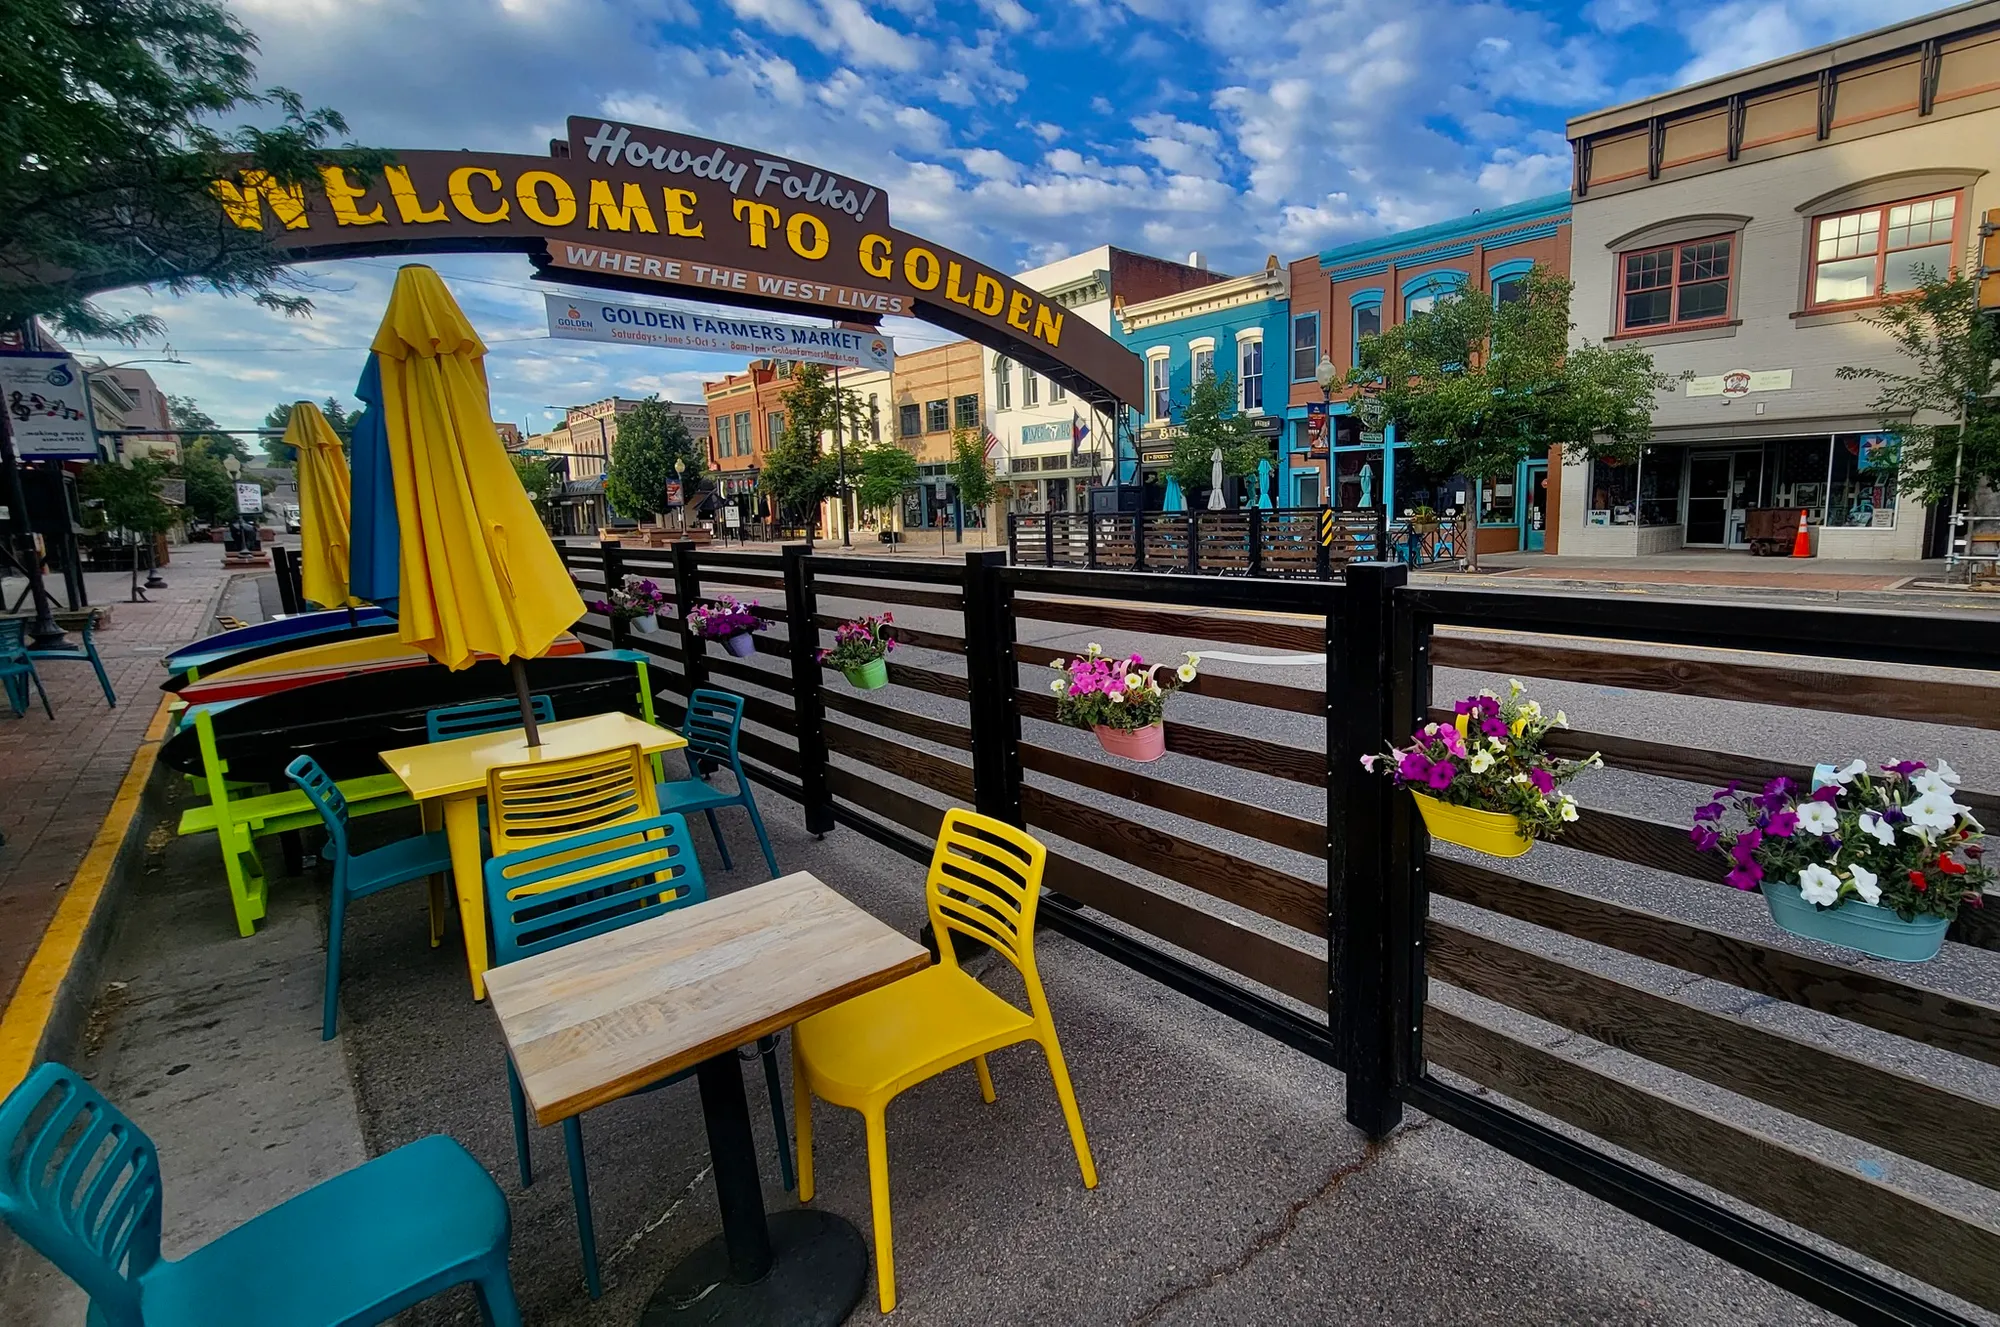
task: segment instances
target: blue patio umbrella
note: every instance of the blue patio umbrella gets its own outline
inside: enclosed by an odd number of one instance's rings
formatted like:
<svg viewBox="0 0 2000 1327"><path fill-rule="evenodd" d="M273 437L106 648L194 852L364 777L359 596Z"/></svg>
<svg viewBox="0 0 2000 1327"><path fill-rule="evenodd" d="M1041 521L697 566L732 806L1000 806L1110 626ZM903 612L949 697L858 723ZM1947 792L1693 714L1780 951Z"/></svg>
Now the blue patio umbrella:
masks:
<svg viewBox="0 0 2000 1327"><path fill-rule="evenodd" d="M1258 466L1256 506L1265 509L1272 509L1271 487L1272 467L1268 460L1260 460Z"/></svg>
<svg viewBox="0 0 2000 1327"><path fill-rule="evenodd" d="M1182 511L1187 508L1177 479L1170 476L1167 481L1162 507L1163 511L1174 512Z"/></svg>
<svg viewBox="0 0 2000 1327"><path fill-rule="evenodd" d="M378 355L369 353L357 390L363 409L354 424L351 443L352 488L350 592L357 597L376 604L392 614L396 612L400 593L400 539L394 483L389 457Z"/></svg>

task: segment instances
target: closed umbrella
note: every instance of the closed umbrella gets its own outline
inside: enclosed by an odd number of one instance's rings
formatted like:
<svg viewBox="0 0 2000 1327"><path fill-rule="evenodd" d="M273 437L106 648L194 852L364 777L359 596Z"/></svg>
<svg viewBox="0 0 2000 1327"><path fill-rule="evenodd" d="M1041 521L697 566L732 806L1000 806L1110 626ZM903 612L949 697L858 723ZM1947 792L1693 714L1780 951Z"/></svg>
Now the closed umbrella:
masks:
<svg viewBox="0 0 2000 1327"><path fill-rule="evenodd" d="M1273 467L1268 459L1263 459L1258 462L1257 495L1256 506L1263 509L1273 509L1271 494L1271 480Z"/></svg>
<svg viewBox="0 0 2000 1327"><path fill-rule="evenodd" d="M361 602L351 596L349 583L350 515L351 498L349 469L339 439L319 409L308 400L295 403L282 441L297 451L297 480L302 538L300 553L301 590L306 599L325 608L337 608Z"/></svg>
<svg viewBox="0 0 2000 1327"><path fill-rule="evenodd" d="M369 353L356 393L363 407L354 420L351 434L352 478L349 582L351 594L395 614L399 590L399 537L394 486L383 419L379 356Z"/></svg>
<svg viewBox="0 0 2000 1327"><path fill-rule="evenodd" d="M1175 512L1185 510L1186 504L1177 479L1169 475L1162 503L1162 511Z"/></svg>
<svg viewBox="0 0 2000 1327"><path fill-rule="evenodd" d="M401 638L455 670L470 666L481 653L512 662L529 745L540 745L521 660L540 655L584 614L584 604L517 477L492 419L483 364L484 345L435 271L420 264L401 267L385 316L371 346L380 380L379 413L392 477L399 544L398 614Z"/></svg>

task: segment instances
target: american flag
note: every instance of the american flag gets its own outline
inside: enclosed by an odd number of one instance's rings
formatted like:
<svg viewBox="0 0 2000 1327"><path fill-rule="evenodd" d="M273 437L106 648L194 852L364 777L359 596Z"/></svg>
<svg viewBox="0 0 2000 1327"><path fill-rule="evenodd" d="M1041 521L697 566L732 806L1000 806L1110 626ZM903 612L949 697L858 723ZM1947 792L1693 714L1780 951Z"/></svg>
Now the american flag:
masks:
<svg viewBox="0 0 2000 1327"><path fill-rule="evenodd" d="M995 449L1001 446L1001 441L997 434L989 427L985 429L984 435L985 445L985 456L990 460Z"/></svg>

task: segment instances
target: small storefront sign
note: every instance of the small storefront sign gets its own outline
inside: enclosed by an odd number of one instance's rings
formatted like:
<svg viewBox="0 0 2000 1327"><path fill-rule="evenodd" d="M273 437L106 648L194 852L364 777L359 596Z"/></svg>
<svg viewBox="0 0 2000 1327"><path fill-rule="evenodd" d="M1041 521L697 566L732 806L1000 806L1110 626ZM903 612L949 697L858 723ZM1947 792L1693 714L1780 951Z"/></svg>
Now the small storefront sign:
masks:
<svg viewBox="0 0 2000 1327"><path fill-rule="evenodd" d="M1043 443L1060 441L1065 442L1071 440L1072 430L1070 421L1053 421L1021 426L1021 443L1026 444Z"/></svg>
<svg viewBox="0 0 2000 1327"><path fill-rule="evenodd" d="M1793 369L1781 369L1757 371L1734 369L1718 375L1690 378L1685 385L1685 395L1690 398L1712 396L1730 398L1739 397L1754 392L1788 390L1792 387Z"/></svg>
<svg viewBox="0 0 2000 1327"><path fill-rule="evenodd" d="M260 484L239 482L235 485L236 493L236 510L239 515L260 515L263 508L263 493Z"/></svg>
<svg viewBox="0 0 2000 1327"><path fill-rule="evenodd" d="M0 399L7 411L16 455L23 459L97 459L98 445L88 414L86 377L74 359L66 355L36 354L7 354L0 357Z"/></svg>

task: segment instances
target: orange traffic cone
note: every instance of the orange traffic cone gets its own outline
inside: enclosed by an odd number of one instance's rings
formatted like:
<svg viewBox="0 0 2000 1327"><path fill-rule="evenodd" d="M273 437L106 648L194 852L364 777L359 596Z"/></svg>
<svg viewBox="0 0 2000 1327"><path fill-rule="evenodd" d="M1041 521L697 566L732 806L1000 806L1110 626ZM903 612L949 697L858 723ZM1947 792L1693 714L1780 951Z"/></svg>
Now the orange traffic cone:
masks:
<svg viewBox="0 0 2000 1327"><path fill-rule="evenodd" d="M1800 509L1799 522L1791 556L1795 558L1808 558L1812 556L1808 531L1807 510Z"/></svg>

